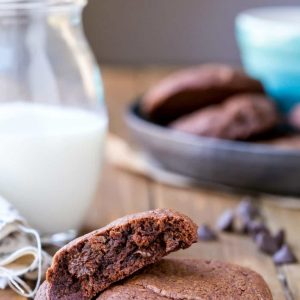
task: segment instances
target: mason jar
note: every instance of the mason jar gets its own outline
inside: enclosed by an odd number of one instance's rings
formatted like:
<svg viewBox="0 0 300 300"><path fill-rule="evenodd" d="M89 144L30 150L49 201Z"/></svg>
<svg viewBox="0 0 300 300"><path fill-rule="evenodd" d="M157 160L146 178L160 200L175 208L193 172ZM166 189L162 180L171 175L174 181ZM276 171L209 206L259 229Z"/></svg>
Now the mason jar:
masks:
<svg viewBox="0 0 300 300"><path fill-rule="evenodd" d="M82 0L0 0L0 194L15 206L33 228L38 229L43 236L66 232L75 232L80 228L97 188L102 161L103 148L107 127L107 115L105 107L102 81L98 67L84 35L81 19L82 11L86 3Z"/></svg>

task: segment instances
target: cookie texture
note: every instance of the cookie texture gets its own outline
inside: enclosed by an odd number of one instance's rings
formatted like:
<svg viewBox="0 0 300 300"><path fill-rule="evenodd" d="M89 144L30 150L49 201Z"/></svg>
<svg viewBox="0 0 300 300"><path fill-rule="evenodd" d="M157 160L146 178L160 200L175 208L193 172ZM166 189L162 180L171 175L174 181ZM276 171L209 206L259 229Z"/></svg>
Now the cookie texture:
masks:
<svg viewBox="0 0 300 300"><path fill-rule="evenodd" d="M261 276L252 270L239 266L217 261L164 259L160 262L147 268L140 274L136 275L120 284L112 287L101 294L96 300L115 300L120 299L124 300L135 299L159 300L168 299L177 300L188 299L209 300L222 299L226 300L243 299L272 300L272 295L267 285Z"/></svg>
<svg viewBox="0 0 300 300"><path fill-rule="evenodd" d="M228 98L225 102L221 104L208 107L183 117L170 124L171 128L196 135L220 138L234 140L244 140L272 129L279 121L279 117L274 103L263 95L257 94L241 94Z"/></svg>
<svg viewBox="0 0 300 300"><path fill-rule="evenodd" d="M54 257L52 265L48 270L46 279L48 284L47 294L48 300L61 299L66 300L87 299L91 299L113 283L122 279L130 275L144 267L157 261L170 252L189 247L193 243L197 241L197 226L186 216L172 210L166 209L155 210L127 216L117 220L103 228L97 230L75 240L58 251Z"/></svg>
<svg viewBox="0 0 300 300"><path fill-rule="evenodd" d="M150 119L162 124L166 124L181 116L192 112L208 105L216 104L233 95L239 93L264 93L263 88L260 82L251 78L241 71L233 68L231 66L219 64L207 64L177 72L164 79L148 91L144 96L141 103L141 111Z"/></svg>

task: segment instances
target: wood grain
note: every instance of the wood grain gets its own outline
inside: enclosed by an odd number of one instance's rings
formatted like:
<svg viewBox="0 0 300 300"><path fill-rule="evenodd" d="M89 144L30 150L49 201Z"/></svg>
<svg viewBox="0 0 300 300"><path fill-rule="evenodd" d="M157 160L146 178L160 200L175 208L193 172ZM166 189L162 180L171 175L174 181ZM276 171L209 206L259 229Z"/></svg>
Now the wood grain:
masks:
<svg viewBox="0 0 300 300"><path fill-rule="evenodd" d="M9 289L7 289L3 291L0 291L0 299L3 300L24 300L27 299L21 296L15 295L17 294L13 291Z"/></svg>
<svg viewBox="0 0 300 300"><path fill-rule="evenodd" d="M281 228L285 229L287 233L287 240L297 257L300 261L300 208L293 207L292 209L288 207L284 207L271 197L262 197L262 206L264 210L264 214L269 225L273 230L275 232ZM295 299L300 299L300 264L294 264L292 265L288 265L278 268L286 278L286 283L292 294Z"/></svg>
<svg viewBox="0 0 300 300"><path fill-rule="evenodd" d="M116 219L125 215L147 210L149 210L149 180L140 176L137 176L133 174L129 174L125 172L106 165L103 171L102 180L95 200L89 210L84 227L85 227L85 231L90 231L99 228Z"/></svg>

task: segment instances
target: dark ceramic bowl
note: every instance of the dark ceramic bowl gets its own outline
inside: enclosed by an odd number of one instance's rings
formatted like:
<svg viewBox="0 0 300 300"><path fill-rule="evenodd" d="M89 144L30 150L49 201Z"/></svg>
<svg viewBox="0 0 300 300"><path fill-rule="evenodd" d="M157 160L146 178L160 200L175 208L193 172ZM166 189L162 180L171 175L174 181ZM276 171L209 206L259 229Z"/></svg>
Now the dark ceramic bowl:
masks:
<svg viewBox="0 0 300 300"><path fill-rule="evenodd" d="M257 192L265 192L279 194L296 195L300 195L300 150L281 149L270 145L265 145L248 142L233 141L204 137L195 136L176 131L153 123L147 120L140 114L139 105L139 101L137 101L127 110L126 121L133 137L138 144L149 156L160 164L165 169L191 178L201 182L201 181L212 184L219 184L236 188L250 190Z"/></svg>

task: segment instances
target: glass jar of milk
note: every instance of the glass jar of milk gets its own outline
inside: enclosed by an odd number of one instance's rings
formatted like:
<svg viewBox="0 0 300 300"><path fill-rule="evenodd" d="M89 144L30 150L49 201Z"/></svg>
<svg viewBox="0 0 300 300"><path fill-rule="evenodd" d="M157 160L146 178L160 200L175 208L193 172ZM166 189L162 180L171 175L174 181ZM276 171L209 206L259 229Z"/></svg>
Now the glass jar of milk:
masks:
<svg viewBox="0 0 300 300"><path fill-rule="evenodd" d="M97 189L102 158L104 140L107 126L107 116L104 103L101 77L94 58L88 46L82 29L81 16L85 1L72 0L0 0L0 194L13 204L27 220L30 225L46 235L79 229Z"/></svg>

